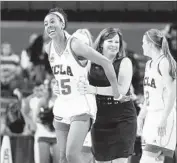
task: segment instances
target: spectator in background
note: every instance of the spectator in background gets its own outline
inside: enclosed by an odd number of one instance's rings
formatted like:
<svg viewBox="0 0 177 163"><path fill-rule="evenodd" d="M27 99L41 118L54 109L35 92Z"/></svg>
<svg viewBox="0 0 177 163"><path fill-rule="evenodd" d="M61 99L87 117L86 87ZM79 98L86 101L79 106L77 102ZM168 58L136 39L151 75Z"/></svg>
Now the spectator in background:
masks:
<svg viewBox="0 0 177 163"><path fill-rule="evenodd" d="M43 46L45 39L46 38L42 35L39 35L35 40L32 45L28 48L28 52L29 52L31 58L30 61L32 62L34 70L34 76L33 80L36 82L43 82L46 77L46 75L48 75L52 73L49 63L48 59L48 55L46 54L45 53L44 48L43 50Z"/></svg>
<svg viewBox="0 0 177 163"><path fill-rule="evenodd" d="M34 134L36 130L36 114L39 101L43 94L42 89L41 90L40 85L43 83L37 83L37 84L33 89L33 93L28 96L24 98L23 98L22 102L22 106L24 113L24 119L26 123L32 134Z"/></svg>
<svg viewBox="0 0 177 163"><path fill-rule="evenodd" d="M59 158L57 146L56 136L53 125L53 117L54 119L53 112L53 107L55 100L57 96L54 93L52 89L53 85L55 84L56 80L53 78L54 79L48 82L50 83L46 83L46 84L43 90L44 91L43 96L40 101L38 106L37 123L37 129L35 134L35 138L36 142L35 142L38 146L39 153L40 163L50 163L50 158L51 154L50 149L52 149L53 153L52 157L53 163L58 163Z"/></svg>
<svg viewBox="0 0 177 163"><path fill-rule="evenodd" d="M7 42L3 43L1 46L0 63L1 61L0 68L0 73L1 89L10 90L12 92L14 88L18 87L21 74L22 70L21 72L20 61L20 57L16 54L13 53L11 46L11 44Z"/></svg>
<svg viewBox="0 0 177 163"><path fill-rule="evenodd" d="M30 49L34 42L38 36L36 33L32 33L34 34L30 35L29 40L29 46L25 49L23 49L21 55L21 59L20 63L23 70L23 74L25 78L30 79L31 79L33 75L31 74L33 74L32 71L32 67L33 65L31 61L31 56Z"/></svg>
<svg viewBox="0 0 177 163"><path fill-rule="evenodd" d="M35 163L50 163L50 159L51 153L50 149L52 149L53 157L53 163L57 163L59 159L57 151L56 139L56 135L54 131L53 122L53 105L56 98L56 96L53 92L51 88L55 81L55 80L50 81L46 83L46 79L44 84L40 82L35 88L33 93L24 100L24 104L23 106L25 113L25 118L26 122L29 126L32 125L32 128L35 133L34 137L35 137L34 149L34 153Z"/></svg>
<svg viewBox="0 0 177 163"><path fill-rule="evenodd" d="M176 62L177 60L177 24L171 24L169 27L169 29L166 35L169 45L170 51L172 55Z"/></svg>
<svg viewBox="0 0 177 163"><path fill-rule="evenodd" d="M161 32L165 35L168 42L170 51L172 55L176 62L177 58L177 24L175 23L171 24L167 24L164 29L161 30Z"/></svg>
<svg viewBox="0 0 177 163"><path fill-rule="evenodd" d="M22 108L22 98L21 94L18 89L15 89L13 92L13 101L9 103L6 109L4 116L1 117L1 123L0 134L4 135L6 134L10 136L27 135L29 132L25 122L23 109Z"/></svg>

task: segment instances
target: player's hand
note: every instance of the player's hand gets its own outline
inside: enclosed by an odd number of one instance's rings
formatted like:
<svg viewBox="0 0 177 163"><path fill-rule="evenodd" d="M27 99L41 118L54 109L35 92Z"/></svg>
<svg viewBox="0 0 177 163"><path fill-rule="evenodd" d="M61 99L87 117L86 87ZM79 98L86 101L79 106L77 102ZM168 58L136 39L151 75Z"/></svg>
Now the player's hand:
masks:
<svg viewBox="0 0 177 163"><path fill-rule="evenodd" d="M77 88L80 93L80 94L85 95L83 94L87 94L88 84L86 82L80 81L79 81L77 85Z"/></svg>
<svg viewBox="0 0 177 163"><path fill-rule="evenodd" d="M85 95L83 94L88 94L89 90L88 91L89 83L88 82L81 79L80 79L77 85L77 88L80 93L80 94Z"/></svg>
<svg viewBox="0 0 177 163"><path fill-rule="evenodd" d="M54 93L54 94L59 95L60 95L59 87L57 82L54 83L56 84L54 84L52 89Z"/></svg>
<svg viewBox="0 0 177 163"><path fill-rule="evenodd" d="M126 102L129 101L133 99L133 95L128 95L130 96L123 95L121 99L118 101L122 102Z"/></svg>
<svg viewBox="0 0 177 163"><path fill-rule="evenodd" d="M161 136L162 137L166 135L166 131L167 121L163 119L162 119L159 124L157 128L158 136Z"/></svg>
<svg viewBox="0 0 177 163"><path fill-rule="evenodd" d="M88 80L86 80L82 78L80 78L79 82L78 80L77 88L80 93L80 94L84 95L85 94L95 94L96 90L95 91L96 88L90 85L89 84Z"/></svg>
<svg viewBox="0 0 177 163"><path fill-rule="evenodd" d="M125 102L129 101L133 99L133 96L131 95L126 96L128 95L121 95L121 97L117 99L114 98L114 100L117 100L122 103Z"/></svg>

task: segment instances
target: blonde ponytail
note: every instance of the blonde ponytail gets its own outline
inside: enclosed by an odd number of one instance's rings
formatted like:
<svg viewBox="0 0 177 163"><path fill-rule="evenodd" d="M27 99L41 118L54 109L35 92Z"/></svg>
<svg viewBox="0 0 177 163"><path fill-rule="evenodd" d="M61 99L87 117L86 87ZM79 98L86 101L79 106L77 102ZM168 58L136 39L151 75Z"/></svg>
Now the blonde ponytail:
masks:
<svg viewBox="0 0 177 163"><path fill-rule="evenodd" d="M170 68L169 71L170 76L174 79L176 79L176 62L172 56L170 52L167 40L165 36L163 36L162 45L162 51L166 58L168 59Z"/></svg>

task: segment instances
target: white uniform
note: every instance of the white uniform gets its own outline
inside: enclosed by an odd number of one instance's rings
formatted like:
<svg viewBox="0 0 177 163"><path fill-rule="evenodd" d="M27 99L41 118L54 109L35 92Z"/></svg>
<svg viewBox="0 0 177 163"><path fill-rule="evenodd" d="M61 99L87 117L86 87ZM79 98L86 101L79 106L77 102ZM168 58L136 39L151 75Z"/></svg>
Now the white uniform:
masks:
<svg viewBox="0 0 177 163"><path fill-rule="evenodd" d="M83 95L82 96L78 90L77 91L77 86L80 79L87 80L88 70L87 66L82 66L75 56L71 50L70 45L70 41L73 36L67 35L66 34L68 41L67 39L67 43L66 48L62 54L62 55L57 54L54 47L53 41L50 42L49 55L49 61L52 68L53 73L57 81L60 93L60 94L56 100L55 103L53 111L56 120L59 120L60 118L61 117L65 119L69 119L74 116L79 115L85 114L86 113L92 116L92 118L95 118L96 112L96 105L95 96L91 94Z"/></svg>
<svg viewBox="0 0 177 163"><path fill-rule="evenodd" d="M148 111L143 129L143 136L147 144L151 144L152 145L157 146L163 149L168 149L171 151L175 150L176 144L176 113L175 102L173 109L170 114L167 121L166 135L162 137L158 136L157 128L161 118L162 118L162 114L165 108L168 97L167 98L168 93L166 89L165 85L163 82L163 78L159 71L159 63L163 58L165 56L161 56L163 57L160 57L155 66L151 67L151 61L148 61L146 65L144 81L144 92L146 107Z"/></svg>

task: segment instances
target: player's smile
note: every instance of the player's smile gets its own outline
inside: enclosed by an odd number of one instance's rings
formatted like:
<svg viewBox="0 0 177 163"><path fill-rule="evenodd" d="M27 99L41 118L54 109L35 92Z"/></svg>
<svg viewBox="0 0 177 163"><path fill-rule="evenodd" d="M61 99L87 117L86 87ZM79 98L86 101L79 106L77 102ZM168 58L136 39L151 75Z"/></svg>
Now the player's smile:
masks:
<svg viewBox="0 0 177 163"><path fill-rule="evenodd" d="M51 35L55 33L56 29L54 28L50 28L50 26L47 30L48 34Z"/></svg>

